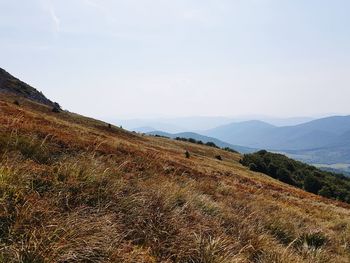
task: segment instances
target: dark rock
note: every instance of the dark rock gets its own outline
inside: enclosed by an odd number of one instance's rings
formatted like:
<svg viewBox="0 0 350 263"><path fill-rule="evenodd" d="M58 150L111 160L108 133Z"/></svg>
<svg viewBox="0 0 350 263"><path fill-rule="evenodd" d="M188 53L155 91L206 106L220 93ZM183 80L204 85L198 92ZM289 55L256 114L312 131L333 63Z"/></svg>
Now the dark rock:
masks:
<svg viewBox="0 0 350 263"><path fill-rule="evenodd" d="M0 93L5 93L12 94L26 98L30 100L56 108L61 109L61 108L58 103L55 103L48 99L40 92L27 84L16 78L4 70L5 69L0 68Z"/></svg>

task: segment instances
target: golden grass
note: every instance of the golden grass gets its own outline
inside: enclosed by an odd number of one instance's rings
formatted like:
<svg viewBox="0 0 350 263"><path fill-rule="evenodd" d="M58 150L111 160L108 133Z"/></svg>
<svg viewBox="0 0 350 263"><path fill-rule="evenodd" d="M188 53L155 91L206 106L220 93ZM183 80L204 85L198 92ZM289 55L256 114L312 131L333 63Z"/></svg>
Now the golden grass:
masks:
<svg viewBox="0 0 350 263"><path fill-rule="evenodd" d="M143 136L127 132L116 127L109 128L108 124L66 112L55 114L47 107L21 99L20 106L13 104L14 97L1 95L0 106L0 262L169 262L205 263L254 262L258 263L285 262L350 262L350 214L349 205L319 197L289 186L258 173L251 172L239 164L240 155L209 147L161 138ZM192 156L188 159L184 157L186 149ZM215 155L220 155L224 161L216 160Z"/></svg>

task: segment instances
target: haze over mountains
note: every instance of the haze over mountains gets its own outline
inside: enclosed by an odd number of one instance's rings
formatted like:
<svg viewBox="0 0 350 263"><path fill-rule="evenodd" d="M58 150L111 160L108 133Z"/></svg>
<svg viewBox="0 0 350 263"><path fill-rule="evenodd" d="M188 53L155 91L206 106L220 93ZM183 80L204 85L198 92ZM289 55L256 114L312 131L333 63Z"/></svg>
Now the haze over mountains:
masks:
<svg viewBox="0 0 350 263"><path fill-rule="evenodd" d="M136 119L121 120L123 119L114 120L110 120L111 122L120 124L127 129L145 133L157 130L159 130L170 133L189 132L199 132L235 122L241 122L250 120L254 119L258 119L276 126L280 126L295 125L307 122L312 120L315 118L307 117L281 118L277 118L266 116L258 115L250 116L245 116L228 117L202 116L183 117L165 118Z"/></svg>
<svg viewBox="0 0 350 263"><path fill-rule="evenodd" d="M331 145L334 143L339 142L350 130L350 116L336 116L332 117L324 118L302 124L293 126L277 127L267 123L259 121L251 121L239 123L234 123L218 127L204 132L205 135L216 137L231 143L244 145L257 148L268 148L276 150L297 150L318 148Z"/></svg>

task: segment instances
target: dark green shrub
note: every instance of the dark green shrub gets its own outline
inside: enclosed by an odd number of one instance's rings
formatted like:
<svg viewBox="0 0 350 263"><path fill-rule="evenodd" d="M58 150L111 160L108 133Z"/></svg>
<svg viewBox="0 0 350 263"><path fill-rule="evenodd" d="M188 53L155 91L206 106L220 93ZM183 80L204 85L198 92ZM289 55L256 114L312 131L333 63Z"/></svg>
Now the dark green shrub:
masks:
<svg viewBox="0 0 350 263"><path fill-rule="evenodd" d="M53 107L52 110L53 113L60 113L61 110L59 108L55 107Z"/></svg>
<svg viewBox="0 0 350 263"><path fill-rule="evenodd" d="M218 160L222 161L222 157L220 155L216 155L215 158Z"/></svg>
<svg viewBox="0 0 350 263"><path fill-rule="evenodd" d="M269 176L270 174L273 178L277 178L277 175L278 167L272 163L271 162L268 166L267 170L268 169Z"/></svg>
<svg viewBox="0 0 350 263"><path fill-rule="evenodd" d="M206 145L211 147L218 148L218 147L215 143L211 142L207 142Z"/></svg>
<svg viewBox="0 0 350 263"><path fill-rule="evenodd" d="M193 143L197 143L197 141L195 139L191 138L190 139L189 137L188 142Z"/></svg>
<svg viewBox="0 0 350 263"><path fill-rule="evenodd" d="M330 198L332 197L332 193L331 189L327 186L323 186L321 189L321 190L318 191L318 194L324 197Z"/></svg>
<svg viewBox="0 0 350 263"><path fill-rule="evenodd" d="M257 167L256 164L252 163L249 164L249 169L252 171L257 171Z"/></svg>
<svg viewBox="0 0 350 263"><path fill-rule="evenodd" d="M316 177L312 175L309 175L305 177L304 182L304 189L309 192L316 194L321 190L322 186L320 182L317 177Z"/></svg>
<svg viewBox="0 0 350 263"><path fill-rule="evenodd" d="M277 178L278 179L283 182L291 185L295 185L295 183L293 179L291 178L291 174L288 170L284 168L279 168L281 169L278 169L276 174Z"/></svg>

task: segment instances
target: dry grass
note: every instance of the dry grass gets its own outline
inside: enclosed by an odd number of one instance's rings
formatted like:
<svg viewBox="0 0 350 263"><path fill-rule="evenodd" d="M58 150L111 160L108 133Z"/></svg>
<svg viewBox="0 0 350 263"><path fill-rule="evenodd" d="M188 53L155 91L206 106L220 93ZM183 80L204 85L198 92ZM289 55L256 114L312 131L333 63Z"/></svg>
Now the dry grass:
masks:
<svg viewBox="0 0 350 263"><path fill-rule="evenodd" d="M21 100L20 106L12 103L14 97L1 97L0 106L0 262L136 262L237 263L254 262L258 263L285 262L350 262L350 214L349 205L325 199L286 185L261 174L251 172L239 164L240 155L213 148L160 138L141 136L130 133L116 127L109 128L107 124L66 112L54 114L45 106ZM184 154L187 149L192 157L187 159ZM222 162L216 159L217 154L223 158Z"/></svg>

